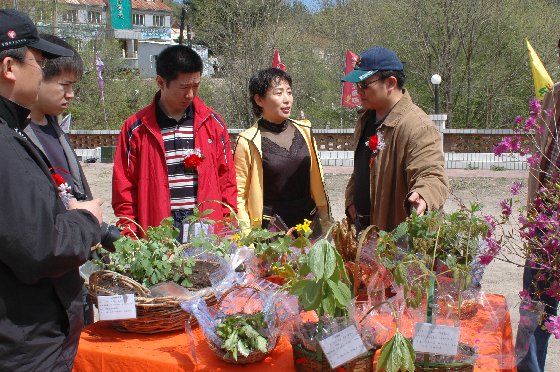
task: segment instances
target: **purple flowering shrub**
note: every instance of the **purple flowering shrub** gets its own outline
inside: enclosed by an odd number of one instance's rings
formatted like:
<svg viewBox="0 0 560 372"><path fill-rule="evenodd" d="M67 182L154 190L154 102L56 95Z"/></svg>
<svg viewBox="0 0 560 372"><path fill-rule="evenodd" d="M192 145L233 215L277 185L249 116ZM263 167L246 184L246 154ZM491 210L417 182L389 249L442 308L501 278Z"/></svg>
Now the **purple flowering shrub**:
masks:
<svg viewBox="0 0 560 372"><path fill-rule="evenodd" d="M510 252L518 253L537 273L534 278L535 286L540 288L531 300L539 300L541 295L546 294L560 301L560 176L558 167L550 161L549 155L541 145L540 137L545 133L558 142L558 134L553 131L556 124L554 119L555 113L551 110L543 110L539 100L533 98L529 105L529 116L525 119L519 115L515 121L515 131L521 134L504 138L494 149L495 156L507 153L519 153L523 155L528 155L527 162L533 170L539 170L543 176L539 177L540 172L531 172L530 177L538 177L540 187L534 199L529 201L527 207L522 210L516 224L519 237L512 234L503 234ZM500 219L502 223L513 222L511 207L513 198L509 198L500 202L502 212ZM550 332L560 339L560 317L551 317L543 325ZM519 194L520 184L513 184L511 191L513 197ZM528 298L529 294L524 291L519 293L522 298ZM542 159L550 166L540 169ZM546 121L553 123L547 128Z"/></svg>

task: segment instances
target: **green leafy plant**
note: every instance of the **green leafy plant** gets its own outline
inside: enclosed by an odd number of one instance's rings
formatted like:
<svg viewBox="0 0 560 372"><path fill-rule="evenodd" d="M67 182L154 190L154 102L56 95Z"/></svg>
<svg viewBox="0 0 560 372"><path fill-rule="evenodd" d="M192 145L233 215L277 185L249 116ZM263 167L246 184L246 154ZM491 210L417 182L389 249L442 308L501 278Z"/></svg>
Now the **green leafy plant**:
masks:
<svg viewBox="0 0 560 372"><path fill-rule="evenodd" d="M300 257L298 264L298 268L294 273L294 277L289 281L287 286L292 294L296 295L300 304L304 310L313 310L317 312L318 316L329 315L333 317L343 316L347 316L347 306L352 298L351 287L351 283L345 269L344 263L342 258L333 245L323 238L314 244L309 253Z"/></svg>
<svg viewBox="0 0 560 372"><path fill-rule="evenodd" d="M395 335L387 342L382 346L376 367L376 372L382 370L389 372L407 371L411 372L415 370L414 364L415 352L410 341L403 336L397 328Z"/></svg>
<svg viewBox="0 0 560 372"><path fill-rule="evenodd" d="M189 236L188 248L198 249L224 257L230 253L231 237L221 235L208 231L213 231L213 227L216 223L216 221L205 218L214 211L211 209L207 209L201 212L199 208L195 207L192 215L186 217L183 221L189 223L190 228L188 232ZM237 219L233 211L229 220L224 220L219 222L224 224L224 229L235 230L235 227L229 222ZM196 223L200 224L200 228L198 234L194 234L193 228Z"/></svg>
<svg viewBox="0 0 560 372"><path fill-rule="evenodd" d="M98 262L98 264L106 266L110 270L129 276L145 286L150 287L160 282L171 281L178 283L185 287L189 287L191 283L188 278L192 273L192 269L195 263L193 258L185 256L182 248L176 240L179 232L173 225L173 218L165 218L158 227L149 227L146 232L146 238L135 239L128 236L121 237L115 244L115 252L109 254L110 263Z"/></svg>
<svg viewBox="0 0 560 372"><path fill-rule="evenodd" d="M240 237L237 241L239 245L241 245L253 248L255 255L270 262L276 262L285 253L289 253L292 240L292 238L284 232L273 232L261 227L257 227L252 229L247 235Z"/></svg>
<svg viewBox="0 0 560 372"><path fill-rule="evenodd" d="M223 342L221 347L237 361L238 353L245 357L254 351L267 352L267 339L265 336L265 330L267 326L262 312L258 312L254 314L244 314L228 315L218 324L216 332Z"/></svg>
<svg viewBox="0 0 560 372"><path fill-rule="evenodd" d="M425 294L427 299L426 314L427 323L435 322L432 314L435 286L444 278L451 279L458 292L458 315L460 319L462 292L469 287L472 281L471 273L473 265L489 263L482 257L489 257L499 252L491 242L497 243L491 236L494 226L478 213L482 210L481 204L474 203L469 207L462 206L460 210L447 214L435 210L418 217L415 213L391 232L380 231L377 240L377 253L380 263L391 272L395 283L403 288L407 306L419 307ZM384 369L389 372L396 372L400 370L414 371L415 353L410 342L399 332L397 323L397 333L381 349L377 370ZM427 354L422 365L430 366L429 358ZM488 251L482 251L483 240L487 243ZM393 308L393 318L398 319Z"/></svg>
<svg viewBox="0 0 560 372"><path fill-rule="evenodd" d="M481 242L489 238L491 226L485 219L478 214L483 208L480 204L474 203L469 208L465 207L450 214L434 211L428 212L422 216L417 216L415 213L391 232L380 231L377 242L377 254L382 265L390 270L396 283L403 286L408 306L417 307L421 303L423 295L441 277L451 277L461 292L466 289L472 282L471 272L473 262L481 253ZM410 273L416 274L411 279Z"/></svg>

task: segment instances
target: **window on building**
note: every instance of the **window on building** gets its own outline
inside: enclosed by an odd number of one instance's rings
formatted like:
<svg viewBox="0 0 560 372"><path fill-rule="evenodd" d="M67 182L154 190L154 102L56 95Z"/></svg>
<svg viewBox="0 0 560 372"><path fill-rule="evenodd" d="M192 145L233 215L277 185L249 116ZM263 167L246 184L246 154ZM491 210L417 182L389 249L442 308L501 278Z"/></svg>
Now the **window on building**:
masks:
<svg viewBox="0 0 560 372"><path fill-rule="evenodd" d="M37 9L36 12L36 17L38 21L48 21L52 20L52 12L48 11L44 9Z"/></svg>
<svg viewBox="0 0 560 372"><path fill-rule="evenodd" d="M88 20L90 24L101 24L101 12L97 11L88 11Z"/></svg>
<svg viewBox="0 0 560 372"><path fill-rule="evenodd" d="M165 25L165 16L161 15L154 15L153 18L153 23L154 27L164 27Z"/></svg>
<svg viewBox="0 0 560 372"><path fill-rule="evenodd" d="M143 14L134 13L133 16L133 25L137 25L141 26L145 25L145 18Z"/></svg>
<svg viewBox="0 0 560 372"><path fill-rule="evenodd" d="M63 22L76 23L78 22L78 10L76 9L72 10L67 10L63 12L62 17Z"/></svg>

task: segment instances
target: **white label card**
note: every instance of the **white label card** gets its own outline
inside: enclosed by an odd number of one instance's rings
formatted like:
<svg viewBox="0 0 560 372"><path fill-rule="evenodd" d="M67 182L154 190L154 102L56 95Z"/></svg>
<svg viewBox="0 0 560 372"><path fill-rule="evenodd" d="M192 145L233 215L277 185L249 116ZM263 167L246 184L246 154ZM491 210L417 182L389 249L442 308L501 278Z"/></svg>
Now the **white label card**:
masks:
<svg viewBox="0 0 560 372"><path fill-rule="evenodd" d="M458 350L459 336L459 328L450 326L438 325L427 323L417 323L415 326L415 334L413 340L413 349L417 352L428 353L453 356L457 354Z"/></svg>
<svg viewBox="0 0 560 372"><path fill-rule="evenodd" d="M189 243L192 238L197 237L202 234L207 235L212 233L211 226L203 223L195 222L192 227L188 222L183 222L183 232L182 243Z"/></svg>
<svg viewBox="0 0 560 372"><path fill-rule="evenodd" d="M182 243L184 244L189 242L189 230L190 224L186 222L184 222L183 225L183 230Z"/></svg>
<svg viewBox="0 0 560 372"><path fill-rule="evenodd" d="M319 342L322 349L328 360L330 365L333 369L356 358L357 357L367 352L367 350L355 326L351 325L343 330L328 337Z"/></svg>
<svg viewBox="0 0 560 372"><path fill-rule="evenodd" d="M124 295L104 296L98 296L98 300L99 320L108 320L129 319L137 317L135 303L135 298L134 294L122 294Z"/></svg>

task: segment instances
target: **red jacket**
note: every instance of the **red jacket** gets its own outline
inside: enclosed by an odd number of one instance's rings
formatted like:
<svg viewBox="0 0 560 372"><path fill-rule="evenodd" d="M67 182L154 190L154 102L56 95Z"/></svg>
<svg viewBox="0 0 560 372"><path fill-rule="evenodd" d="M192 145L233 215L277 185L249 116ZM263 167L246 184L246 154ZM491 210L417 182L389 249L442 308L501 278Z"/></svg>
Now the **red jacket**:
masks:
<svg viewBox="0 0 560 372"><path fill-rule="evenodd" d="M117 217L127 217L135 221L144 229L150 226L158 226L163 219L171 215L168 177L163 140L156 118L156 96L152 103L127 119L120 131L115 155L112 184L112 206ZM236 209L237 188L236 183L235 168L226 125L220 116L196 97L193 102L194 112L194 146L200 149L205 158L198 168L198 187L197 202L216 200L223 202ZM230 214L230 209L217 203L206 202L200 206L200 210L213 209L208 218L218 220ZM128 225L137 234L138 228L124 220L120 220L119 225Z"/></svg>

